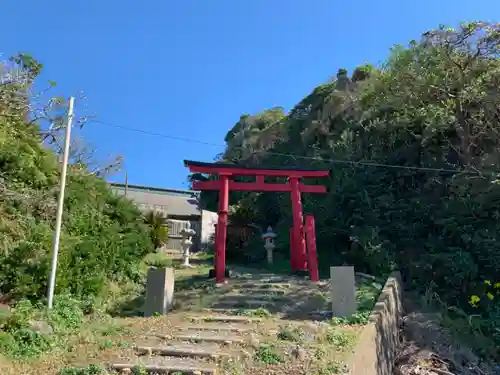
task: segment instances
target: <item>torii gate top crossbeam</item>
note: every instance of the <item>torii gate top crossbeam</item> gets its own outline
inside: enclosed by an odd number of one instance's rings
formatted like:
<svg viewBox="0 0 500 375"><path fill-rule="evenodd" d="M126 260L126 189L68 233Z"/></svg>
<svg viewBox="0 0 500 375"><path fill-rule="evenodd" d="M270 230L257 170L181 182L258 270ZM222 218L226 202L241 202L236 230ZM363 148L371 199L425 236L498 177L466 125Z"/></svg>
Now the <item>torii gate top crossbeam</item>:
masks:
<svg viewBox="0 0 500 375"><path fill-rule="evenodd" d="M208 163L185 160L184 162L185 166L189 168L190 172L208 174L220 174L242 176L262 176L308 178L321 177L328 177L330 174L330 170L318 169L286 168L288 167L279 168L275 167L265 168L250 166L245 166L223 163Z"/></svg>

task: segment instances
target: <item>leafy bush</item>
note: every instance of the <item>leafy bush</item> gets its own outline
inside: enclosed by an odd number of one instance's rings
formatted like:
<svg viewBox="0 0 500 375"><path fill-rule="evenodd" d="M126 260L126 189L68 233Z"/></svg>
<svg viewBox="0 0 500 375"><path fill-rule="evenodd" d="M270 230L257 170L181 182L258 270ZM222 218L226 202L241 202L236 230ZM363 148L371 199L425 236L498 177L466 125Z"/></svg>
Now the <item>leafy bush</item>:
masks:
<svg viewBox="0 0 500 375"><path fill-rule="evenodd" d="M24 358L37 357L49 351L57 345L60 335L79 329L83 321L83 313L80 302L68 296L56 296L52 310L47 311L41 303L34 305L27 299L19 301L15 306L13 312L1 317L0 324L0 350L5 354L14 358ZM43 329L35 328L42 327Z"/></svg>
<svg viewBox="0 0 500 375"><path fill-rule="evenodd" d="M478 310L483 320L482 319L483 324L480 328L486 332L490 332L498 348L500 348L500 282L492 282L489 280L485 280L481 288L478 288L480 293L470 296L469 303L474 309Z"/></svg>
<svg viewBox="0 0 500 375"><path fill-rule="evenodd" d="M83 322L84 312L81 302L67 295L58 295L55 299L53 309L47 312L47 318L52 327L56 330L74 330L79 328Z"/></svg>
<svg viewBox="0 0 500 375"><path fill-rule="evenodd" d="M144 219L145 223L149 226L151 239L153 243L155 248L159 248L166 244L168 240L168 236L167 217L162 214L161 212L151 211L146 214Z"/></svg>
<svg viewBox="0 0 500 375"><path fill-rule="evenodd" d="M37 332L27 328L21 328L11 332L0 332L0 348L1 352L13 358L34 358L46 353L52 348L52 342L50 337L39 332Z"/></svg>

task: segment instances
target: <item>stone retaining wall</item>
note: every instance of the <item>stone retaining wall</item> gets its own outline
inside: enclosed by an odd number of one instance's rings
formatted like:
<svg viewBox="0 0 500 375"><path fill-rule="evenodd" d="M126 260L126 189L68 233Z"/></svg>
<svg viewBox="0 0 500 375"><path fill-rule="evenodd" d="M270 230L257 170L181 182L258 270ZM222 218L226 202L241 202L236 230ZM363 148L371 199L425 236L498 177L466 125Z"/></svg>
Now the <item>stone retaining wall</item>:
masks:
<svg viewBox="0 0 500 375"><path fill-rule="evenodd" d="M402 278L400 272L396 271L391 273L383 288L376 304L369 318L369 322L362 330L352 354L346 362L349 368L350 375L393 375L393 364L400 345L399 333L401 320L403 316L402 296L403 290Z"/></svg>

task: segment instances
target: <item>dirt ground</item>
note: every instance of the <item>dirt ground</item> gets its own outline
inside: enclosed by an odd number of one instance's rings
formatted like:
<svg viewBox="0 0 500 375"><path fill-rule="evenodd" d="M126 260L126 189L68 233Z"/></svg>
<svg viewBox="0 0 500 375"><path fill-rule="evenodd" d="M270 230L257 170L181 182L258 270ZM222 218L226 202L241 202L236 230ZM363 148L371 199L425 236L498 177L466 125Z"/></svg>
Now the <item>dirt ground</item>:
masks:
<svg viewBox="0 0 500 375"><path fill-rule="evenodd" d="M394 375L500 375L500 366L484 363L465 346L459 343L457 339L441 324L441 317L439 313L423 313L413 301L408 298L405 302L406 317L405 315L401 332L402 348L394 365Z"/></svg>

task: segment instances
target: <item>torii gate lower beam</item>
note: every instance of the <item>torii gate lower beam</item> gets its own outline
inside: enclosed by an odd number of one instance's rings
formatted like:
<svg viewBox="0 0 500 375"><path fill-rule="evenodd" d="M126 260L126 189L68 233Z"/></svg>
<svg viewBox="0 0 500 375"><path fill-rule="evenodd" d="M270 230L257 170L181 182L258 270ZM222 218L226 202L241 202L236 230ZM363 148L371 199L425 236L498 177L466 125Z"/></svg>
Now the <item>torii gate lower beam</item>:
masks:
<svg viewBox="0 0 500 375"><path fill-rule="evenodd" d="M306 185L300 182L300 178L315 178L329 176L330 170L274 169L264 169L256 167L245 167L232 164L214 163L206 163L184 160L185 165L193 173L211 174L218 175L219 179L215 181L195 181L192 186L194 190L219 190L218 224L216 228L215 249L215 265L216 283L223 283L225 278L226 259L226 245L229 199L229 191L290 192L292 200L293 226L293 243L291 243L291 266L293 271L307 270L307 256L304 232L304 226L302 208L301 193L327 193L326 186ZM288 177L287 183L265 183L264 179L266 176L277 177ZM239 182L229 179L235 176L256 176L256 182Z"/></svg>

